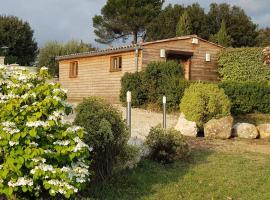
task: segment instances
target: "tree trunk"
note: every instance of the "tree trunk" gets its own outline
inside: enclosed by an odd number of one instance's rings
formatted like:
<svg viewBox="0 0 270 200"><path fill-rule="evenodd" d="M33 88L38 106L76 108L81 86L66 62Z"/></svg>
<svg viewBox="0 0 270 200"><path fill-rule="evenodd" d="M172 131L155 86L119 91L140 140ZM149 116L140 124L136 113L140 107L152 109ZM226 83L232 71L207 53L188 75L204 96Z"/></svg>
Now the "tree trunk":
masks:
<svg viewBox="0 0 270 200"><path fill-rule="evenodd" d="M136 44L137 44L138 40L138 36L137 33L138 35L137 31L134 31L133 34L133 43Z"/></svg>

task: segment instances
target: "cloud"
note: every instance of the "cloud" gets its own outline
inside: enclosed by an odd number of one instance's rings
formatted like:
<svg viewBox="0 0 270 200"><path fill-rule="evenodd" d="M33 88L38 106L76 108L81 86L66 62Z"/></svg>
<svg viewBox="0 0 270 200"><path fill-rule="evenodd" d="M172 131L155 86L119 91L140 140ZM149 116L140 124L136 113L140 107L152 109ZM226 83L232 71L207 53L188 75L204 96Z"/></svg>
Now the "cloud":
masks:
<svg viewBox="0 0 270 200"><path fill-rule="evenodd" d="M105 0L26 0L0 0L0 14L14 15L19 17L24 20L28 21L35 32L34 35L40 46L42 46L47 40L55 40L64 42L73 39L81 40L92 43L97 46L103 47L102 46L94 42L95 37L92 25L92 17L97 14L99 14L101 9L107 1ZM234 5L241 6L254 21L261 26L269 26L270 16L268 12L269 6L269 0L227 0L226 2ZM189 5L189 4L198 2L198 0L167 0L165 4L171 3L175 3ZM207 11L207 9L212 1L208 0L200 0L199 2ZM217 0L214 2L221 3L225 1Z"/></svg>

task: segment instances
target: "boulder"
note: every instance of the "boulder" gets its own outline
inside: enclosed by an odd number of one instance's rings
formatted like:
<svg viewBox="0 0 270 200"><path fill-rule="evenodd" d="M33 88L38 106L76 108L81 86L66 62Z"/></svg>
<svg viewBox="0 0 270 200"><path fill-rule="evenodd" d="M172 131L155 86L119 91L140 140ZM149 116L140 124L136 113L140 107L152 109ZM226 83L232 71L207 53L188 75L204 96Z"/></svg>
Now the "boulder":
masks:
<svg viewBox="0 0 270 200"><path fill-rule="evenodd" d="M262 138L270 138L270 124L261 124L257 126L257 129L259 133L261 139Z"/></svg>
<svg viewBox="0 0 270 200"><path fill-rule="evenodd" d="M186 119L184 114L182 112L175 127L176 130L180 131L182 135L196 137L198 132L198 129L195 122L189 121Z"/></svg>
<svg viewBox="0 0 270 200"><path fill-rule="evenodd" d="M255 125L247 123L238 123L234 125L233 130L233 136L242 138L253 139L257 138L259 134L258 135L258 131Z"/></svg>
<svg viewBox="0 0 270 200"><path fill-rule="evenodd" d="M204 126L204 136L208 138L227 139L231 137L232 128L233 124L233 117L229 116L218 119L213 119L207 122Z"/></svg>

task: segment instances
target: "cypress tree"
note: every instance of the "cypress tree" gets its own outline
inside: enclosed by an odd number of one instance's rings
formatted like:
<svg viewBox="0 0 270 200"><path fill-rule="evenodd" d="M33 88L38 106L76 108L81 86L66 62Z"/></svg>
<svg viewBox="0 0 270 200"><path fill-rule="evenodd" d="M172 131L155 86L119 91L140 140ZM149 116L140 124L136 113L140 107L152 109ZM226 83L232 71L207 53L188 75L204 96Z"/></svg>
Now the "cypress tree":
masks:
<svg viewBox="0 0 270 200"><path fill-rule="evenodd" d="M232 40L230 34L229 36L227 32L225 20L223 19L220 26L220 30L216 34L211 36L210 39L210 41L214 42L222 46L227 47L231 46Z"/></svg>
<svg viewBox="0 0 270 200"><path fill-rule="evenodd" d="M192 26L190 18L187 11L185 11L181 16L177 25L176 30L176 36L180 36L189 35L192 33Z"/></svg>

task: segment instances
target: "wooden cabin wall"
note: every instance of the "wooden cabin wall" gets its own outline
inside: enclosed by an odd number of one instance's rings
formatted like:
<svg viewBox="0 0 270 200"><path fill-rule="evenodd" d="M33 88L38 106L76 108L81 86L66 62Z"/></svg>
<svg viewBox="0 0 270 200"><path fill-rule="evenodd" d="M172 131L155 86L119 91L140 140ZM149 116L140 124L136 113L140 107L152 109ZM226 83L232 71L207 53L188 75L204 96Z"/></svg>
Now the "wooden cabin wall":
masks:
<svg viewBox="0 0 270 200"><path fill-rule="evenodd" d="M121 86L121 79L123 75L127 72L136 72L135 57L135 51L130 51L132 52L127 52L115 54L74 59L64 60L59 62L59 81L63 88L68 89L68 101L80 101L84 98L91 96L97 96L103 98L111 103L119 103L119 97ZM122 70L117 72L110 72L110 58L113 56L119 56L122 55ZM70 62L78 61L78 74L77 78L69 78ZM142 54L140 50L139 55L139 71L142 67Z"/></svg>
<svg viewBox="0 0 270 200"><path fill-rule="evenodd" d="M192 38L188 39L171 41L165 41L163 42L150 44L143 46L143 57L142 64L145 68L150 62L155 61L165 61L165 58L160 58L160 49L176 50L183 51L190 51L194 53L191 59L190 74L189 76L191 81L192 80L215 81L219 80L218 79L217 65L218 53L223 49L220 47L212 44L199 39L199 44L191 44ZM205 59L206 53L211 53L211 61L206 63Z"/></svg>

